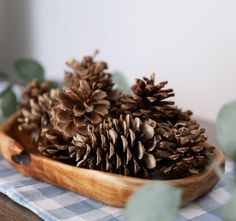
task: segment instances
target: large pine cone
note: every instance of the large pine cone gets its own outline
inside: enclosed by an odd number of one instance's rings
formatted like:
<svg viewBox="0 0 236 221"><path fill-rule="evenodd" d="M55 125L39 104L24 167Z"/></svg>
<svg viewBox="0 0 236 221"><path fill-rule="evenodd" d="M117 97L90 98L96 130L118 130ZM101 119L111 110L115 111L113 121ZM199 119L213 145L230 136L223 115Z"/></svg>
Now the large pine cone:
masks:
<svg viewBox="0 0 236 221"><path fill-rule="evenodd" d="M156 161L154 156L152 153L156 145L156 139L154 133L154 128L148 124L141 121L140 118L134 118L129 115L121 116L120 119L109 118L109 119L100 123L96 129L90 125L87 127L87 131L88 136L84 136L77 134L72 142L75 146L70 146L69 149L71 156L75 158L78 167L93 169L130 176L145 177L145 178L150 177L150 173L156 166Z"/></svg>
<svg viewBox="0 0 236 221"><path fill-rule="evenodd" d="M170 123L157 123L156 128L157 139L158 143L156 147L154 155L158 159L157 164L157 175L161 177L170 179L183 177L192 174L198 173L205 169L209 164L213 155L213 151L214 147L210 146L206 142L207 139L204 134L205 129L201 128L195 121L189 121L185 122L179 122L174 125Z"/></svg>
<svg viewBox="0 0 236 221"><path fill-rule="evenodd" d="M90 87L95 83L97 83L98 89L100 89L106 92L108 96L108 100L113 104L120 99L121 93L116 89L114 89L114 84L112 80L112 76L111 74L106 72L106 70L108 66L106 62L95 62L94 60L94 56L85 56L81 62L75 59L72 59L66 63L73 71L71 72L67 71L65 74L67 88L79 83L76 81L85 80L86 80L90 86Z"/></svg>
<svg viewBox="0 0 236 221"><path fill-rule="evenodd" d="M59 91L54 89L51 90L46 92L42 94L37 95L37 97L32 97L29 101L27 106L23 106L20 110L21 114L17 119L18 123L18 130L23 131L27 131L31 133L31 137L33 141L33 142L38 143L38 141L41 131L41 129L49 124L51 115L51 110L58 102L58 95Z"/></svg>
<svg viewBox="0 0 236 221"><path fill-rule="evenodd" d="M97 83L90 86L86 80L80 80L75 84L65 88L64 91L59 94L59 105L53 109L53 115L52 122L56 130L60 131L66 137L73 137L76 133L80 133L85 134L87 125L91 123L95 125L101 122L103 118L107 116L109 112L110 106L110 102L108 101L106 92L103 91L97 88Z"/></svg>
<svg viewBox="0 0 236 221"><path fill-rule="evenodd" d="M60 132L54 129L53 128L51 124L50 124L46 127L45 127L42 129L39 141L38 150L42 155L61 161L69 163L71 162L71 158L68 149L69 144L70 146L71 140L72 139L68 139L63 136Z"/></svg>
<svg viewBox="0 0 236 221"><path fill-rule="evenodd" d="M121 108L123 112L132 114L134 116L140 117L144 119L150 118L159 121L164 121L169 120L167 121L187 120L190 118L191 112L183 112L175 106L173 101L165 100L175 95L172 89L165 89L166 84L169 82L165 81L158 84L155 84L155 74L152 74L150 79L143 77L143 79L137 79L135 84L131 88L134 94L132 95L124 95L122 99L122 104Z"/></svg>

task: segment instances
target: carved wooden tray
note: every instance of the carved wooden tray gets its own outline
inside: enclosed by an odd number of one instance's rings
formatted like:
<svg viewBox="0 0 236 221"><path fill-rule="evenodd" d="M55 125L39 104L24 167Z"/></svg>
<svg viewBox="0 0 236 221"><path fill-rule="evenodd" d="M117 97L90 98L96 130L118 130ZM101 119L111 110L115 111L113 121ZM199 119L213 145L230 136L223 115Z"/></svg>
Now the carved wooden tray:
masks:
<svg viewBox="0 0 236 221"><path fill-rule="evenodd" d="M131 194L139 187L154 180L140 179L93 170L78 168L58 162L52 159L43 156L34 151L28 135L17 130L16 121L17 114L13 114L1 127L0 138L0 154L14 167L23 174L45 182L50 183L91 198L112 206L120 207L124 207ZM212 189L219 179L214 170L209 166L205 171L197 175L193 175L186 178L166 181L163 181L177 186L183 189L182 200L182 205L185 205L204 195ZM216 148L214 152L216 164L224 169L224 155L220 149Z"/></svg>

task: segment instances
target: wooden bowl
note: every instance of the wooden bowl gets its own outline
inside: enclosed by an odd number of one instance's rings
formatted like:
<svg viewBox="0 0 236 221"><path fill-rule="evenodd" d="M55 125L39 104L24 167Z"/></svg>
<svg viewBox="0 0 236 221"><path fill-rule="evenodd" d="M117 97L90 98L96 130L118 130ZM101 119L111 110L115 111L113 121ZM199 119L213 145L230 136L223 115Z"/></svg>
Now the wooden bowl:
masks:
<svg viewBox="0 0 236 221"><path fill-rule="evenodd" d="M142 185L152 182L153 180L134 178L88 169L79 168L65 164L43 156L36 152L27 134L18 131L16 122L17 112L5 122L1 127L2 132L0 132L0 153L9 163L23 174L45 182L50 183L69 190L91 198L112 206L121 207L125 206L131 194L135 191ZM182 200L182 205L185 205L204 195L212 189L219 180L213 168L209 166L205 171L197 175L193 175L185 178L165 181L159 181L175 185L183 189ZM222 168L224 168L225 158L224 160L224 155L220 149L216 148L214 152L216 164Z"/></svg>

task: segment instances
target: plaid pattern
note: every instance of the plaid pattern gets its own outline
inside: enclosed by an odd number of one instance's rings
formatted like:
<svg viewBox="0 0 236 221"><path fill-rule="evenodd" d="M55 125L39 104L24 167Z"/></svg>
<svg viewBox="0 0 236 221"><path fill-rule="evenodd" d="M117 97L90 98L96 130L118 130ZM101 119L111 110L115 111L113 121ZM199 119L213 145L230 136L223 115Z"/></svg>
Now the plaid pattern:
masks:
<svg viewBox="0 0 236 221"><path fill-rule="evenodd" d="M44 220L49 221L54 221L58 220L63 221L86 221L84 220L93 221L117 221L122 220L123 211L121 209L110 207L98 202L60 188L23 176L10 166L0 157L0 191L16 202L29 209L32 211ZM223 221L217 210L221 205L225 204L230 197L230 194L221 181L208 195L201 199L182 209L176 217L176 221ZM232 177L233 164L227 161L226 168L227 177Z"/></svg>

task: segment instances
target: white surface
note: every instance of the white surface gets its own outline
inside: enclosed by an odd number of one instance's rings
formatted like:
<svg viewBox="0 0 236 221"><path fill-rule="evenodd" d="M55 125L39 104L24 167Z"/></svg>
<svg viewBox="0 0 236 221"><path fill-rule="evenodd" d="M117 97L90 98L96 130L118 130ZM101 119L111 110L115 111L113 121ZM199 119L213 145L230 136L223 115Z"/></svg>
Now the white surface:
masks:
<svg viewBox="0 0 236 221"><path fill-rule="evenodd" d="M69 58L74 56L79 58L85 54L92 54L97 47L101 52L98 58L108 61L111 70L119 70L126 74L130 83L137 77L156 71L160 80L169 80L169 86L174 88L176 92L176 101L180 106L193 109L197 115L214 120L219 109L222 104L236 98L235 88L236 78L236 0L167 0L163 1L153 0L145 0L141 1L135 0L48 0L0 0L0 9L6 13L0 13L0 67L8 70L11 62L17 57L34 57L42 62L45 67L50 78L62 78L65 67L64 62Z"/></svg>
<svg viewBox="0 0 236 221"><path fill-rule="evenodd" d="M194 219L196 216L200 216L204 215L204 212L199 206L195 205L191 205L189 207L185 208L184 208L180 211L180 215L184 216L185 217L189 220Z"/></svg>

